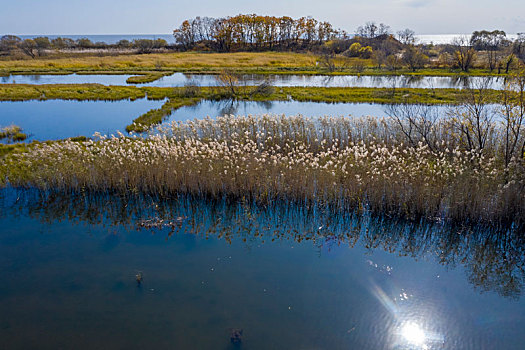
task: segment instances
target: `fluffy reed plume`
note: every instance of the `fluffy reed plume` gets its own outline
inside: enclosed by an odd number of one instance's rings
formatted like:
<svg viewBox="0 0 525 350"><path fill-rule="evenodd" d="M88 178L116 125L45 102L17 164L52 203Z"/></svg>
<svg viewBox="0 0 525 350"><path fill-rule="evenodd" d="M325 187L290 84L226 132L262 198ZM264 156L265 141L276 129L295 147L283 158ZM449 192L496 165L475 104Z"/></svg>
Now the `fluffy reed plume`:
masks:
<svg viewBox="0 0 525 350"><path fill-rule="evenodd" d="M215 198L242 198L264 203L277 199L308 205L324 205L335 209L368 211L414 219L446 220L492 224L522 224L525 212L523 159L515 159L507 166L503 165L498 138L498 128L494 127L484 150L466 148L450 124L437 122L433 125L434 131L425 138L428 142L408 143L396 120L375 118L330 118L311 119L301 116L278 116L265 115L241 117L228 116L173 124L158 130L147 137L98 136L96 141L76 142L70 141L40 145L25 153L11 155L0 161L1 181L6 185L45 189L151 193L168 197L180 192Z"/></svg>

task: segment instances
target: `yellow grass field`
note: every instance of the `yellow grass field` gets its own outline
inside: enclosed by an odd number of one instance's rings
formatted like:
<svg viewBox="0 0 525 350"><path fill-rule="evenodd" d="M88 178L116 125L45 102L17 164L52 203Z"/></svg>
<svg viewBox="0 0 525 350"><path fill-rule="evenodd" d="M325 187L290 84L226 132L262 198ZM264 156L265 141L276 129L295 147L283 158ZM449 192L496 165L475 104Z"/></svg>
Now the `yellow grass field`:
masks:
<svg viewBox="0 0 525 350"><path fill-rule="evenodd" d="M295 67L315 67L318 57L310 54L294 53L263 52L255 53L205 53L187 52L185 53L177 53L107 56L102 57L96 56L77 57L71 58L31 59L0 61L0 70L75 70L79 69L86 70L101 70L166 69L203 68L216 68L220 67L245 68L259 67L264 68Z"/></svg>

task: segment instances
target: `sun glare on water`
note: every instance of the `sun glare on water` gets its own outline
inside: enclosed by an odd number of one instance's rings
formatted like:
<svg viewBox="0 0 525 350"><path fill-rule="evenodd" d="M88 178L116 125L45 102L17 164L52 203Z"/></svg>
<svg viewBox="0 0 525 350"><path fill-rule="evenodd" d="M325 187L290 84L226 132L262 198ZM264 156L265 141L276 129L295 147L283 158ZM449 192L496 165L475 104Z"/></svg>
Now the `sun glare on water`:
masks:
<svg viewBox="0 0 525 350"><path fill-rule="evenodd" d="M416 324L411 322L405 324L401 329L401 334L406 341L414 345L419 346L423 349L427 348L425 344L426 340L426 336L424 331Z"/></svg>

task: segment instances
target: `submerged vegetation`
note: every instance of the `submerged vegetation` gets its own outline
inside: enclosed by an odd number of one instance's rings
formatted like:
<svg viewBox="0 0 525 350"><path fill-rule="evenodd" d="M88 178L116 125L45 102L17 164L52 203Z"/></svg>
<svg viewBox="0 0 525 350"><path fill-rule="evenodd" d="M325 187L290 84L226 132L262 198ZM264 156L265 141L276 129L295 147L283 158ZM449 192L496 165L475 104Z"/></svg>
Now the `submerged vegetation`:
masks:
<svg viewBox="0 0 525 350"><path fill-rule="evenodd" d="M259 117L222 117L175 124L157 134L144 138L119 136L83 142L64 141L59 143L37 145L25 153L7 155L1 160L0 173L4 185L73 191L148 193L168 198L179 193L184 193L212 198L248 199L263 204L278 200L310 206L319 205L336 209L378 213L414 220L439 220L490 225L523 225L525 216L523 154L515 149L508 164L503 156L506 146L502 139L503 127L494 127L487 131L483 148L468 144L460 132L461 126L449 120L437 121L432 124L428 134L413 134L410 140L403 131L409 125L393 119L361 118L324 118L314 120L300 116L292 117L263 116ZM524 141L521 133L518 144Z"/></svg>

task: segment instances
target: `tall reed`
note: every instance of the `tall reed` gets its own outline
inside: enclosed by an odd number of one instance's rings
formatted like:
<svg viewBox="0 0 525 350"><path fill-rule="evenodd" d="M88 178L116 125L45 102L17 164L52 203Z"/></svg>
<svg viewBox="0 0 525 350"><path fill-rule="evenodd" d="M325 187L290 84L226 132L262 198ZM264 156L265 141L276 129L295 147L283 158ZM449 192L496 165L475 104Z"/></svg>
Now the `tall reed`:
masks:
<svg viewBox="0 0 525 350"><path fill-rule="evenodd" d="M0 176L4 185L45 189L151 193L165 197L185 193L217 198L248 199L264 204L277 199L307 205L319 204L340 210L368 211L412 219L447 220L491 224L523 224L525 209L523 158L515 159L505 167L500 155L497 126L490 136L491 140L483 151L466 148L461 138L447 122L435 123L435 134L442 138L431 146L420 141L414 145L409 145L396 120L369 117L363 118L328 117L312 119L301 116L280 116L264 115L240 117L230 116L176 123L158 129L147 137L117 135L108 137L97 135L96 139L83 142L68 141L36 146L27 153L13 154L0 160Z"/></svg>

